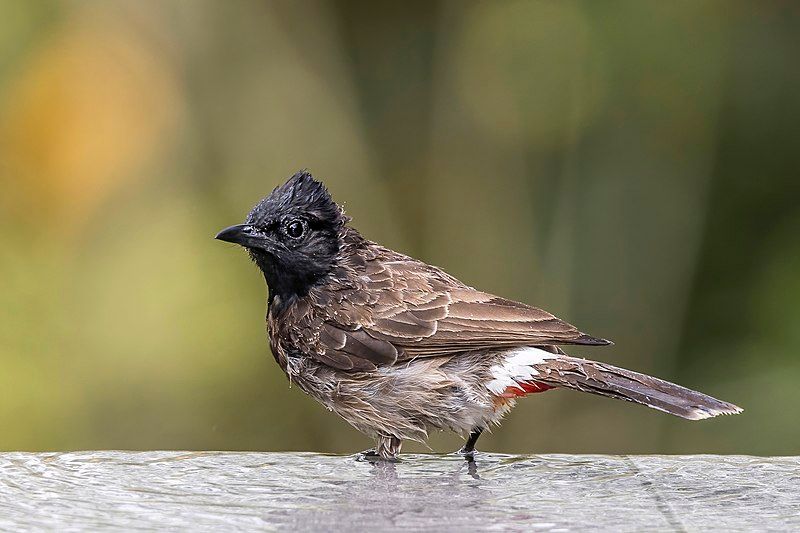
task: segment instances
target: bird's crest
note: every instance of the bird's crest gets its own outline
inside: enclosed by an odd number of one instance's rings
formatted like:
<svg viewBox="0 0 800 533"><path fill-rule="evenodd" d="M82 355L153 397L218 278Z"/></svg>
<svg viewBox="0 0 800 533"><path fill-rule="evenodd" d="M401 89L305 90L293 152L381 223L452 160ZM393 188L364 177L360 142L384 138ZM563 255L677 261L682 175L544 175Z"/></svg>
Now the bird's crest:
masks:
<svg viewBox="0 0 800 533"><path fill-rule="evenodd" d="M265 198L255 206L248 216L248 223L263 223L282 215L293 214L308 216L340 228L351 219L344 214L343 209L333 199L324 184L317 180L305 169L294 174L283 184L277 187Z"/></svg>

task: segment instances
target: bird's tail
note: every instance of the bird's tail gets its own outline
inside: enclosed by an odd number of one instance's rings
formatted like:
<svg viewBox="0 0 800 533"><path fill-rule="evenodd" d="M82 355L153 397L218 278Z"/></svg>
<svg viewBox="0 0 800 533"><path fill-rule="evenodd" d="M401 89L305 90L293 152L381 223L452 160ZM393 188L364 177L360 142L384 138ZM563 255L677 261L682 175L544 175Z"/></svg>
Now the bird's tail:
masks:
<svg viewBox="0 0 800 533"><path fill-rule="evenodd" d="M661 379L602 363L568 356L562 353L553 354L538 348L526 348L519 350L514 356L519 364L521 359L529 358L531 362L526 365L530 372L529 376L522 375L515 380L523 392L539 392L524 390L536 384L543 384L545 388L562 387L638 403L685 419L696 420L708 418L723 414L738 414L743 410L735 405ZM516 364L517 371L521 370L520 365Z"/></svg>

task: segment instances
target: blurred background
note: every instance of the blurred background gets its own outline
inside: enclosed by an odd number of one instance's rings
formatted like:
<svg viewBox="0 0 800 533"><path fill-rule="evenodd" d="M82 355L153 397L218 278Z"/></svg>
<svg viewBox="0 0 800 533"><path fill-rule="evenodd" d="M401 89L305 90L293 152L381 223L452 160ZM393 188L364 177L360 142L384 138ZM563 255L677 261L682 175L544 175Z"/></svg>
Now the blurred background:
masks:
<svg viewBox="0 0 800 533"><path fill-rule="evenodd" d="M46 1L0 2L0 428L0 450L135 449L315 450L350 454L372 443L288 384L268 351L264 321L266 291L262 278L241 249L212 240L219 228L241 221L254 203L296 170L307 167L329 187L367 237L442 267L473 286L548 309L590 333L615 340L614 347L572 351L676 381L746 407L743 415L692 423L632 405L561 390L523 400L501 429L481 440L481 450L516 452L797 454L800 432L800 4L785 1L609 2L460 1L386 2ZM452 451L461 444L457 437L435 434L430 444L435 451Z"/></svg>

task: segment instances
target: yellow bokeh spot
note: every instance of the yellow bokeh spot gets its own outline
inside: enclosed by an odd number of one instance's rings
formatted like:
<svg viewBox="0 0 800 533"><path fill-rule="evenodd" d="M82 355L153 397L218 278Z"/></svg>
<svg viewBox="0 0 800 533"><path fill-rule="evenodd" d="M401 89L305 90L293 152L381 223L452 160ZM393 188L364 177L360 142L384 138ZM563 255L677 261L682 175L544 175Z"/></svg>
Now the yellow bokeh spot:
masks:
<svg viewBox="0 0 800 533"><path fill-rule="evenodd" d="M71 226L124 181L142 178L142 166L164 142L166 137L173 129L181 99L172 66L166 56L150 46L144 38L111 19L100 20L81 10L43 46L32 53L6 91L0 109L0 154L5 163L1 178L7 193L4 207L22 214L35 211L37 219ZM40 208L45 208L53 217L43 217Z"/></svg>

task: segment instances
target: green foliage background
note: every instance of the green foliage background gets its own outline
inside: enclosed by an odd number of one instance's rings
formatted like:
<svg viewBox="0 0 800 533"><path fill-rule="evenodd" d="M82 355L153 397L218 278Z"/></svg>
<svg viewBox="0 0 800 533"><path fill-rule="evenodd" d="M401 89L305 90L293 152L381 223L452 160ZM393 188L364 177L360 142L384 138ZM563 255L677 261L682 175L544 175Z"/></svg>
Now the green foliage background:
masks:
<svg viewBox="0 0 800 533"><path fill-rule="evenodd" d="M371 443L288 384L269 354L264 329L265 286L243 252L211 239L219 228L242 220L249 207L294 171L307 167L323 179L366 236L447 269L470 285L546 308L593 334L615 340L615 347L575 352L675 380L746 407L744 415L691 423L618 402L559 391L524 400L497 432L481 440L483 449L513 452L691 453L797 454L800 440L800 175L800 4L778 1L615 2L451 1L411 2L167 1L49 2L0 3L0 428L0 449L238 449L355 452ZM457 448L457 438L435 435L431 446L440 452Z"/></svg>

